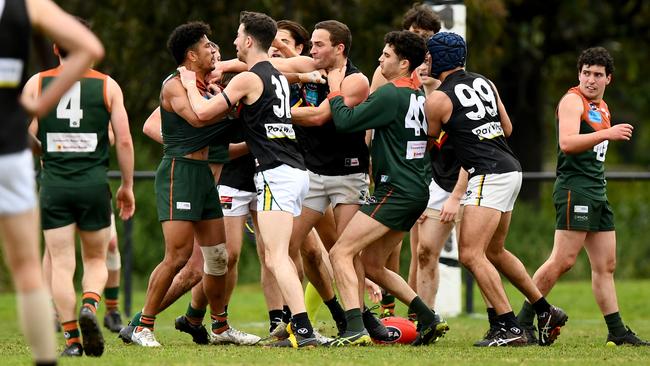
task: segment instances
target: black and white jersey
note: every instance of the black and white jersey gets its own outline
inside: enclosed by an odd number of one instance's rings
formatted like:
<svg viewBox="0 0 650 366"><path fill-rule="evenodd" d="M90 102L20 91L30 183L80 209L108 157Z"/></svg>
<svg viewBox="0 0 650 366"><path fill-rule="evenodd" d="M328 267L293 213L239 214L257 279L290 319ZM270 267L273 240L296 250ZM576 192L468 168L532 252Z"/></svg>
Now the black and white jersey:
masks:
<svg viewBox="0 0 650 366"><path fill-rule="evenodd" d="M223 185L244 191L251 192L256 192L255 181L254 183L255 167L254 157L249 153L231 160L223 165L219 180L219 185ZM238 143L244 141L245 137L244 126L240 123L236 123L236 127L234 133L231 143Z"/></svg>
<svg viewBox="0 0 650 366"><path fill-rule="evenodd" d="M306 166L312 172L323 175L334 176L368 172L369 162L369 155L368 148L365 142L365 131L346 133L337 132L333 123L329 122L321 126L313 127L295 126L300 146L303 152ZM316 84L308 83L303 85L304 97L306 105L318 105L325 100L329 92L329 86L325 84ZM360 72L348 58L346 66L345 77Z"/></svg>
<svg viewBox="0 0 650 366"><path fill-rule="evenodd" d="M28 117L19 102L22 89L27 79L27 70L30 50L31 32L31 25L24 0L10 0L0 2L0 122L2 126L0 130L0 155L15 153L26 149L28 145L27 135Z"/></svg>
<svg viewBox="0 0 650 366"><path fill-rule="evenodd" d="M459 70L447 76L438 89L443 92L452 100L453 110L449 121L442 126L443 130L448 134L461 165L468 171L470 177L477 175L513 172L514 171L521 171L520 163L508 145L500 121L501 117L498 111L498 97L490 82L484 76L463 70Z"/></svg>
<svg viewBox="0 0 650 366"><path fill-rule="evenodd" d="M305 170L304 160L298 149L296 137L291 120L291 112L289 84L285 76L278 71L267 60L254 65L249 71L259 76L263 83L263 91L258 100L250 105L243 105L241 111L240 118L244 121L246 129L246 142L257 163L257 171L267 170L285 164L298 169Z"/></svg>

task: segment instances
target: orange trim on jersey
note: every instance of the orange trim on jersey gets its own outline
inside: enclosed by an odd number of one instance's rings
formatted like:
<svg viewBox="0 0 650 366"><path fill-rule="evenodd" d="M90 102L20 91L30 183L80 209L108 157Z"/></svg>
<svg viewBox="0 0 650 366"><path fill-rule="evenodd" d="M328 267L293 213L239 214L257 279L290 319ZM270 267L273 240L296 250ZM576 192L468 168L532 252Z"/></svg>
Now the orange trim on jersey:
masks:
<svg viewBox="0 0 650 366"><path fill-rule="evenodd" d="M393 188L390 189L390 190L382 200L372 212L370 215L371 218L374 218L375 215L380 208L385 202L392 194L393 192Z"/></svg>
<svg viewBox="0 0 650 366"><path fill-rule="evenodd" d="M56 67L45 71L40 72L41 77L55 77L59 74L61 69L61 65L60 65Z"/></svg>
<svg viewBox="0 0 650 366"><path fill-rule="evenodd" d="M414 84L417 89L419 89L422 85L421 81L418 74L417 69L411 73L411 79L413 79Z"/></svg>
<svg viewBox="0 0 650 366"><path fill-rule="evenodd" d="M415 84L420 84L415 82L416 78L415 80L412 75L411 77L402 77L392 80L391 83L395 85L397 87L404 87L409 88L414 90L418 90L419 88L420 87Z"/></svg>
<svg viewBox="0 0 650 366"><path fill-rule="evenodd" d="M581 120L584 121L592 127L596 131L606 129L611 127L610 113L607 105L605 101L601 100L597 105L597 111L601 116L602 121L599 123L595 122L591 122L591 119L589 117L589 113L592 109L592 104L596 106L596 102L590 102L582 93L578 87L572 87L567 93L575 94L581 97L583 104L583 112L581 115Z"/></svg>
<svg viewBox="0 0 650 366"><path fill-rule="evenodd" d="M169 199L170 203L169 212L169 221L173 220L173 178L174 174L175 158L172 158L171 172L170 175L170 188Z"/></svg>
<svg viewBox="0 0 650 366"><path fill-rule="evenodd" d="M327 99L330 100L338 96L342 96L342 93L339 91L334 91L336 92L331 92L327 95Z"/></svg>
<svg viewBox="0 0 650 366"><path fill-rule="evenodd" d="M568 190L567 200L566 217L566 230L570 230L570 215L571 197L571 190Z"/></svg>
<svg viewBox="0 0 650 366"><path fill-rule="evenodd" d="M108 90L107 91L108 86L107 77L103 79L103 94L105 106L110 115L111 111L111 106L109 105Z"/></svg>
<svg viewBox="0 0 650 366"><path fill-rule="evenodd" d="M84 74L82 77L83 78L106 79L107 75L93 69L88 69ZM55 77L59 75L62 69L62 65L60 65L55 68L44 71L43 71L39 74L43 77Z"/></svg>
<svg viewBox="0 0 650 366"><path fill-rule="evenodd" d="M42 82L42 75L43 74L39 73L38 81L37 92L37 96L39 97L41 96Z"/></svg>
<svg viewBox="0 0 650 366"><path fill-rule="evenodd" d="M109 104L108 94L107 87L107 81L108 75L92 69L88 69L81 78L94 79L103 79L103 96L105 107L110 114L111 110ZM44 71L39 73L38 94L40 97L42 86L42 79L46 77L57 77L60 73L62 69L62 65L60 65L55 68Z"/></svg>

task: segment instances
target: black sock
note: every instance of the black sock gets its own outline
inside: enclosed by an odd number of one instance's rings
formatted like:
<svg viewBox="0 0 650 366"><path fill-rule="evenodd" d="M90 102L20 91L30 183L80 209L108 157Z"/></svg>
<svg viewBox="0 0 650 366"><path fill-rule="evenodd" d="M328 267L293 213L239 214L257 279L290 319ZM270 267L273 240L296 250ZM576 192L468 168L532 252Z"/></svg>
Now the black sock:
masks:
<svg viewBox="0 0 650 366"><path fill-rule="evenodd" d="M347 324L346 332L360 332L365 329L363 324L362 315L360 308L356 308L345 311L345 316Z"/></svg>
<svg viewBox="0 0 650 366"><path fill-rule="evenodd" d="M435 313L423 302L419 296L417 296L410 302L408 310L408 314L413 313L417 314L417 318L419 325L420 323L424 326L428 326L435 321Z"/></svg>
<svg viewBox="0 0 650 366"><path fill-rule="evenodd" d="M624 335L627 331L619 312L615 312L604 316L607 326L609 332L615 336L620 337Z"/></svg>
<svg viewBox="0 0 650 366"><path fill-rule="evenodd" d="M542 297L534 303L533 302L532 306L535 312L538 316L542 315L544 313L550 312L550 305L545 298L546 297Z"/></svg>
<svg viewBox="0 0 650 366"><path fill-rule="evenodd" d="M283 305L283 313L282 320L285 324L289 324L289 323L291 320L292 316L291 311L288 305Z"/></svg>
<svg viewBox="0 0 650 366"><path fill-rule="evenodd" d="M303 337L308 338L313 337L313 329L311 324L309 320L307 312L301 312L303 313L294 314L292 317L292 324L294 333Z"/></svg>
<svg viewBox="0 0 650 366"><path fill-rule="evenodd" d="M521 309L517 317L519 323L523 326L532 327L533 325L535 315L535 311L533 307L528 301L524 301Z"/></svg>
<svg viewBox="0 0 650 366"><path fill-rule="evenodd" d="M283 315L283 311L278 309L274 310L271 310L267 313L269 313L269 317L270 325L269 332L271 332L277 327L280 322L282 322Z"/></svg>
<svg viewBox="0 0 650 366"><path fill-rule="evenodd" d="M496 322L497 316L496 310L494 308L488 307L490 308L486 308L486 310L488 317L488 321L491 328L496 326Z"/></svg>
<svg viewBox="0 0 650 366"><path fill-rule="evenodd" d="M345 312L337 300L335 295L333 298L329 300L324 302L328 308L331 314L333 319L336 323L339 329L339 324L344 330L346 322L345 316Z"/></svg>
<svg viewBox="0 0 650 366"><path fill-rule="evenodd" d="M509 330L513 333L517 335L521 334L523 330L522 329L514 314L511 310L510 312L502 314L497 316L497 321L498 325L505 329Z"/></svg>
<svg viewBox="0 0 650 366"><path fill-rule="evenodd" d="M382 299L380 303L384 308L394 308L395 306L395 297L391 294L383 290L382 293Z"/></svg>

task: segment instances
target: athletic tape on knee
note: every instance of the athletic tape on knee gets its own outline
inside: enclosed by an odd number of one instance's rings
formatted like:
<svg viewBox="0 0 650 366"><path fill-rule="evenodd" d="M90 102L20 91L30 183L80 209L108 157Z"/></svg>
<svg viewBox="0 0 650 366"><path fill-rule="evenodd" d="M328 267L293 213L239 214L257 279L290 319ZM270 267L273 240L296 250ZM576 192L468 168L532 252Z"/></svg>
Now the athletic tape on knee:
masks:
<svg viewBox="0 0 650 366"><path fill-rule="evenodd" d="M204 272L209 275L220 276L225 275L227 271L228 260L228 256L226 247L224 243L216 245L207 247L200 247L203 254L204 262Z"/></svg>
<svg viewBox="0 0 650 366"><path fill-rule="evenodd" d="M118 270L121 268L121 257L120 252L117 250L113 252L109 251L107 252L106 263L107 270L111 271Z"/></svg>

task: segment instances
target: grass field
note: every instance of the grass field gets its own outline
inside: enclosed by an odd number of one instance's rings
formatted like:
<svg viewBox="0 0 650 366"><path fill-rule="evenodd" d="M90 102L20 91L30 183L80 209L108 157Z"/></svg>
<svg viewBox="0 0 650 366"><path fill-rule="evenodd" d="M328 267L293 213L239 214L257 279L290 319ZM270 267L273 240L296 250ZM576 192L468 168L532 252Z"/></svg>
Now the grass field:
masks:
<svg viewBox="0 0 650 366"><path fill-rule="evenodd" d="M146 349L122 344L113 333L104 333L107 343L105 354L100 359L86 358L60 360L61 365L220 365L404 365L511 365L515 364L534 365L650 365L650 347L605 347L606 328L591 294L591 285L587 282L563 282L555 288L549 300L567 311L570 319L557 342L550 347L538 347L487 349L477 349L470 345L481 337L486 329L487 319L481 314L448 319L451 329L447 336L435 345L417 348L408 346L377 346L361 348L329 349L321 348L301 350L227 346L198 346L193 344L189 336L177 332L173 327L173 318L185 311L189 298L185 297L157 318L155 334L164 347L157 349ZM247 285L237 288L229 308L231 325L262 336L268 333L267 315L259 286ZM618 292L623 318L642 338L650 338L650 319L648 303L650 299L650 281L618 281ZM15 318L15 306L13 294L0 294L0 323L4 325L0 335L0 365L30 365L29 351L19 333ZM334 333L333 323L328 321L326 308L322 307L318 315L318 326L326 336ZM511 301L518 310L523 297L511 287L507 287ZM136 308L142 305L143 293L135 293L134 304ZM405 307L398 307L397 313L404 315ZM483 311L482 304L477 303L475 311ZM63 345L63 336L59 333L59 343Z"/></svg>

